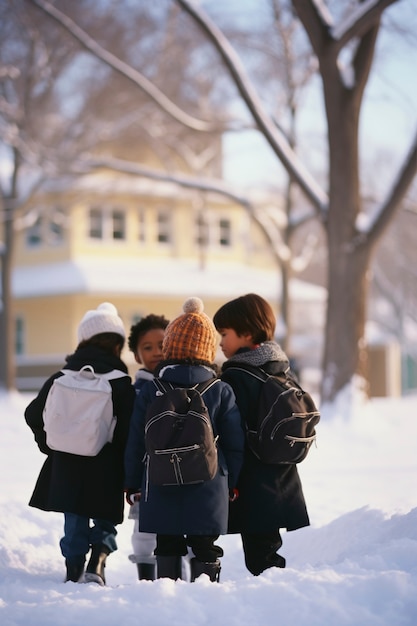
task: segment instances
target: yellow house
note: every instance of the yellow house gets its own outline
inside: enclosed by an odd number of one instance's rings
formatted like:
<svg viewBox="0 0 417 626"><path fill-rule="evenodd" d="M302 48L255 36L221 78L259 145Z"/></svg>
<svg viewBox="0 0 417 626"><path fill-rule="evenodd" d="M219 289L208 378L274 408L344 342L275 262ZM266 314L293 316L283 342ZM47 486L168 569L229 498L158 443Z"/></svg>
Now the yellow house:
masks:
<svg viewBox="0 0 417 626"><path fill-rule="evenodd" d="M163 314L170 320L180 313L184 300L191 295L203 298L206 313L212 316L219 306L231 298L253 291L267 298L278 313L280 274L263 232L243 207L214 194L179 189L176 185L102 171L76 180L54 182L38 196L28 216L33 220L17 237L12 284L16 330L17 387L21 390L36 390L50 374L63 366L65 356L73 351L77 344L77 326L86 310L94 308L103 301L110 301L116 306L128 332L132 324L148 313ZM133 374L137 367L126 347L123 356Z"/></svg>

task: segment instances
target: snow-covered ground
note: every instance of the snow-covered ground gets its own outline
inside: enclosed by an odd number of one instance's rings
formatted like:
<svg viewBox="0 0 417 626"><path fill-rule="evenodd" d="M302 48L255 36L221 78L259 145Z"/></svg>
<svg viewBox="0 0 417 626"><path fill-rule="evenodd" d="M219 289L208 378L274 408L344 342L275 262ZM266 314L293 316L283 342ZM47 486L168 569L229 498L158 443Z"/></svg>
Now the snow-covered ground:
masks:
<svg viewBox="0 0 417 626"><path fill-rule="evenodd" d="M165 579L153 582L137 580L135 567L129 560L132 521L127 519L119 528L119 550L109 558L106 570L108 586L63 583L64 565L58 544L62 531L62 514L42 512L28 507L27 503L44 458L38 450L23 417L23 411L32 396L28 394L2 394L0 398L0 470L2 478L0 497L0 622L2 626L29 625L82 625L86 624L136 626L168 625L173 626L261 626L275 624L282 626L416 626L417 619L417 395L399 399L373 399L370 403L353 407L343 396L337 405L325 407L318 429L318 446L299 467L311 519L311 527L283 535L284 543L281 553L287 560L287 569L271 569L255 579L244 568L239 536L222 537L220 542L224 549L220 584L210 583L205 575L193 583Z"/></svg>

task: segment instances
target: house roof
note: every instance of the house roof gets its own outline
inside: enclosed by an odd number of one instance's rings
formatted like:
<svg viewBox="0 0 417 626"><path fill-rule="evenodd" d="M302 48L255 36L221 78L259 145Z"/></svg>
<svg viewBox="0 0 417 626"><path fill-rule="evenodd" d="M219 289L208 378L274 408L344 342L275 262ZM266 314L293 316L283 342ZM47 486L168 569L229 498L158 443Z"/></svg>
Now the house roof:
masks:
<svg viewBox="0 0 417 626"><path fill-rule="evenodd" d="M172 259L158 259L146 260L135 258L96 258L84 257L73 261L16 268L13 273L12 282L12 291L15 298L35 297L79 293L124 295L129 294L187 296L192 294L204 297L232 298L250 292L256 292L268 299L276 300L280 293L280 275L277 269L265 270L231 262L224 263L209 261L201 268L196 260ZM327 292L322 288L301 281L293 280L291 284L291 296L297 299L323 302Z"/></svg>

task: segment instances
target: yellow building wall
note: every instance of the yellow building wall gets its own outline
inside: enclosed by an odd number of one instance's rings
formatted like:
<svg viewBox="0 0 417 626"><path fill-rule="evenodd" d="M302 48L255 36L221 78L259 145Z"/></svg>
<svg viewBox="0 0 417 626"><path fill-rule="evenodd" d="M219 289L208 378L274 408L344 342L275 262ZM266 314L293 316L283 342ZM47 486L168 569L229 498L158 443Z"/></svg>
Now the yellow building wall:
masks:
<svg viewBox="0 0 417 626"><path fill-rule="evenodd" d="M25 320L25 352L23 358L17 359L17 363L51 362L50 367L46 369L45 378L64 365L65 356L72 353L78 345L77 332L78 326L86 311L96 308L102 302L110 300L116 307L124 323L126 334L126 342L122 357L128 367L132 379L138 367L128 348L127 341L131 327L138 319L151 313L164 316L170 321L182 313L184 298L167 296L153 297L115 297L109 298L108 294L101 297L97 294L93 296L77 294L75 295L32 298L23 299L15 302L14 314ZM205 312L211 317L226 300L218 298L204 298Z"/></svg>
<svg viewBox="0 0 417 626"><path fill-rule="evenodd" d="M84 256L99 259L126 259L134 263L139 262L141 270L145 271L148 263L172 258L197 260L203 265L215 262L239 263L247 266L269 268L276 266L264 234L243 207L210 194L202 196L190 191L179 192L176 188L161 188L156 182L148 186L153 192L143 193L122 191L105 177L98 177L96 187L85 189L70 186L66 192L51 193L39 198L34 208L44 209L46 215L59 206L65 214L62 242L29 247L26 240L27 233L23 230L17 234L15 249L15 268L74 261ZM39 364L39 377L45 373L45 364L49 363L54 371L63 364L62 359L76 348L78 324L87 310L96 308L101 302L110 301L116 306L125 326L127 336L133 323L139 318L151 313L163 315L170 320L181 314L184 297L164 294L157 295L137 294L112 295L107 291L102 294L76 293L63 295L22 297L13 301L13 314L24 321L24 354L16 357L22 378L29 381L37 364ZM126 238L119 241L112 238L96 240L89 237L89 211L91 207L112 209L121 208L126 212ZM197 216L202 209L206 221L214 225L215 236L203 250L197 243ZM158 242L157 212L162 209L171 213L171 241L167 244ZM231 225L231 246L221 246L218 241L218 223L221 218L229 220ZM224 298L204 297L205 311L210 317L225 302ZM122 355L133 376L137 367L126 346ZM142 242L139 237L139 211L144 211L146 237ZM100 180L107 182L101 186Z"/></svg>
<svg viewBox="0 0 417 626"><path fill-rule="evenodd" d="M271 265L274 261L264 234L254 220L250 218L245 208L233 203L208 196L203 200L204 217L208 222L217 223L222 217L231 221L231 246L223 246L212 240L206 250L202 252L196 241L198 208L192 195L162 197L129 193L121 193L116 190L112 193L100 193L99 183L96 192L70 190L65 195L51 194L40 198L35 206L48 212L59 206L66 214L63 233L63 241L50 245L28 246L26 240L27 233L23 230L16 236L15 265L28 265L60 262L82 256L106 257L110 254L115 258L133 257L182 258L194 258L198 255L206 255L213 261L227 260L259 267ZM122 208L126 214L126 238L122 240L108 239L96 240L89 237L89 211L91 207L106 209ZM170 212L172 223L170 243L158 243L157 214L160 209ZM144 210L146 241L139 241L139 210Z"/></svg>

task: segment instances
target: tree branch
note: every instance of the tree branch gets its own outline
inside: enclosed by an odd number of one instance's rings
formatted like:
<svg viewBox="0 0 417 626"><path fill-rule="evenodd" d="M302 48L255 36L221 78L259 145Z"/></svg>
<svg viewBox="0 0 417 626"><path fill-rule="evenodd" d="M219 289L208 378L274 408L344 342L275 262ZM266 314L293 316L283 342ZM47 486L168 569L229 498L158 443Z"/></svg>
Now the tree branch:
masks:
<svg viewBox="0 0 417 626"><path fill-rule="evenodd" d="M327 211L328 199L326 194L311 175L305 168L286 140L264 108L244 69L243 65L235 51L225 36L202 10L194 3L189 0L175 0L183 8L203 31L215 46L231 76L242 98L247 106L259 129L275 153L312 203L322 212Z"/></svg>
<svg viewBox="0 0 417 626"><path fill-rule="evenodd" d="M373 57L380 24L380 20L377 20L362 37L357 48L356 53L353 59L353 66L355 74L355 80L354 85L356 89L356 95L361 98L368 80L369 74L372 64Z"/></svg>
<svg viewBox="0 0 417 626"><path fill-rule="evenodd" d="M356 37L360 37L378 23L384 10L389 6L397 2L399 0L367 0L358 4L356 8L352 11L347 19L343 21L337 26L331 28L331 35L338 44L339 49L343 48L351 40Z"/></svg>
<svg viewBox="0 0 417 626"><path fill-rule="evenodd" d="M330 40L330 34L333 23L332 17L323 4L323 3L316 0L292 0L292 4L296 11L297 15L305 30L311 43L312 47L318 58L321 57L323 45Z"/></svg>
<svg viewBox="0 0 417 626"><path fill-rule="evenodd" d="M79 162L79 168L73 168L74 172L85 174L91 170L105 168L134 176L138 176L157 181L171 183L183 188L221 195L222 197L227 198L246 209L250 215L260 227L267 239L275 258L278 263L282 263L282 252L275 239L272 235L268 227L260 217L257 210L251 202L245 197L238 194L231 189L220 180L219 181L183 175L172 174L120 159L109 157L96 158L84 155Z"/></svg>
<svg viewBox="0 0 417 626"><path fill-rule="evenodd" d="M402 200L417 173L417 132L414 141L396 180L386 200L379 210L375 219L370 228L366 241L370 246L374 246L377 242L385 229L388 225L399 204Z"/></svg>
<svg viewBox="0 0 417 626"><path fill-rule="evenodd" d="M178 107L162 92L142 74L123 61L103 48L74 22L66 15L60 11L54 6L45 0L26 0L34 4L57 22L68 32L86 49L117 72L128 79L144 92L164 111L174 119L188 128L202 132L211 132L219 129L212 123L194 118Z"/></svg>

